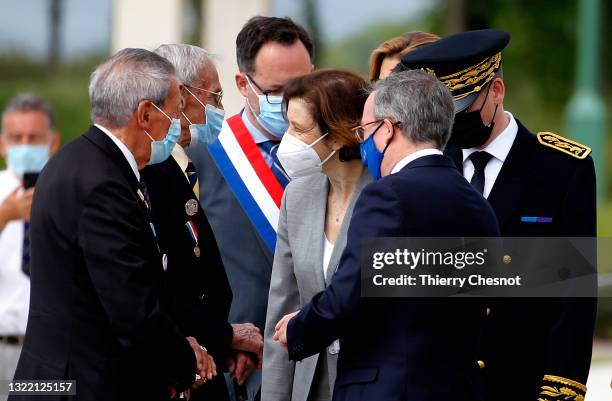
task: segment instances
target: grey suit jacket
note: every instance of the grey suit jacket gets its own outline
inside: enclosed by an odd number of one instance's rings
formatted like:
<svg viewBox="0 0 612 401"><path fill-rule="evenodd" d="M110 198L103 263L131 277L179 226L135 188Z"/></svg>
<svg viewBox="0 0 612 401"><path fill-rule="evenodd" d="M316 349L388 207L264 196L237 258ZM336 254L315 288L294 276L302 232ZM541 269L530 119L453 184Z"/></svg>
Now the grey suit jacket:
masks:
<svg viewBox="0 0 612 401"><path fill-rule="evenodd" d="M232 323L252 322L263 331L265 320L273 256L251 223L211 156L206 146L198 145L187 148L187 152L197 171L200 188L200 202L216 238L233 295L228 321ZM246 382L250 401L260 388L260 371L255 371ZM230 392L234 391L231 385ZM235 398L232 392L230 397Z"/></svg>
<svg viewBox="0 0 612 401"><path fill-rule="evenodd" d="M337 355L332 355L328 350L296 363L289 361L287 353L272 339L276 323L286 314L298 310L314 296L328 285L337 267L346 243L347 231L355 202L364 186L372 180L370 174L364 169L350 202L342 223L327 270L327 281L323 273L323 249L325 216L329 184L326 175L318 174L294 180L286 187L281 207L277 235L277 240L268 303L266 325L264 335L264 358L262 382L262 401L295 401L318 400L331 399L336 373ZM326 360L319 361L320 357Z"/></svg>

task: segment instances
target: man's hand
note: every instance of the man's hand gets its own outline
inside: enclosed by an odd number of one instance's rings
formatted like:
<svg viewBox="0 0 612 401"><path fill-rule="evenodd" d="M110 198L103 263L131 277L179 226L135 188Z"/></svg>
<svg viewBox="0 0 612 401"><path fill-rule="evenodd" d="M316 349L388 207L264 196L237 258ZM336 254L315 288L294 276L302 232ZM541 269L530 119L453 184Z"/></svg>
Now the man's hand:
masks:
<svg viewBox="0 0 612 401"><path fill-rule="evenodd" d="M230 357L227 364L228 371L233 378L237 381L239 385L242 385L248 378L255 369L259 368L257 363L258 362L254 360L254 356L248 354L244 352L239 351L234 354L234 357Z"/></svg>
<svg viewBox="0 0 612 401"><path fill-rule="evenodd" d="M232 343L232 349L236 351L241 351L253 353L257 356L259 366L261 363L263 352L263 338L260 329L251 323L244 323L242 324L232 324L233 331L234 333Z"/></svg>
<svg viewBox="0 0 612 401"><path fill-rule="evenodd" d="M198 386L213 378L213 377L217 375L216 365L212 357L200 346L195 338L191 337L186 337L195 353L197 362L197 372L202 378L195 382L194 386Z"/></svg>
<svg viewBox="0 0 612 401"><path fill-rule="evenodd" d="M287 336L286 332L288 323L299 311L296 311L286 315L276 324L275 328L275 332L272 340L278 341L285 351L288 351L287 342Z"/></svg>
<svg viewBox="0 0 612 401"><path fill-rule="evenodd" d="M22 220L29 221L33 195L34 191L34 188L30 188L21 193L22 186L18 186L0 205L0 231L9 222L15 220Z"/></svg>

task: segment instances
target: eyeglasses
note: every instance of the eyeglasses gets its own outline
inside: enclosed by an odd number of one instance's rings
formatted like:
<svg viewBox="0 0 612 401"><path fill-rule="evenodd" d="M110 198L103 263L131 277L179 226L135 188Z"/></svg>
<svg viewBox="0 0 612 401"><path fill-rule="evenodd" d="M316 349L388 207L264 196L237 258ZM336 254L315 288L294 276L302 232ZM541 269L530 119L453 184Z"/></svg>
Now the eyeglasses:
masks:
<svg viewBox="0 0 612 401"><path fill-rule="evenodd" d="M196 90L205 92L210 94L214 97L217 104L218 105L222 104L223 94L223 90L216 92L201 88L189 85L185 85L185 87Z"/></svg>
<svg viewBox="0 0 612 401"><path fill-rule="evenodd" d="M262 96L263 94L266 98L266 101L271 104L277 104L282 102L280 102L275 100L271 100L270 101L269 96L282 96L284 87L283 89L282 87L278 89L272 90L269 89L265 90L254 80L250 74L245 74L247 78L247 80L255 86L261 93Z"/></svg>
<svg viewBox="0 0 612 401"><path fill-rule="evenodd" d="M379 123L374 130L371 135L373 135L381 128L384 123L384 117L383 119L375 120L361 125L354 128L353 129L354 132L357 139L359 143L363 143L365 140L365 131L366 133L365 127L377 123ZM393 127L402 123L398 121L392 124Z"/></svg>

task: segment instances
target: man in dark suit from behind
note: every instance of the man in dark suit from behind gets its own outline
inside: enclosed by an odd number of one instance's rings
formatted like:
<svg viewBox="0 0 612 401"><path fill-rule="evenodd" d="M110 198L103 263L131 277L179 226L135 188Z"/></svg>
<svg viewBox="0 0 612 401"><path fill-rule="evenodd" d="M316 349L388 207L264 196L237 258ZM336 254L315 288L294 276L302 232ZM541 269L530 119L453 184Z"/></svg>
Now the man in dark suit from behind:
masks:
<svg viewBox="0 0 612 401"><path fill-rule="evenodd" d="M162 277L162 257L159 253L145 188L141 185L139 171L148 163L162 160L175 123L169 123L170 117L178 114L180 103L179 88L172 65L160 56L142 49L123 49L96 68L91 78L89 90L94 125L81 136L67 145L50 160L39 177L32 207L31 230L31 304L24 345L15 376L15 380L76 380L76 400L166 400L171 387L179 392L193 385L196 371L210 380L215 367L212 359L193 338L186 338L160 306L159 292ZM46 399L60 399L59 394ZM31 399L20 395L19 400Z"/></svg>
<svg viewBox="0 0 612 401"><path fill-rule="evenodd" d="M165 44L153 51L170 61L177 71L177 78L183 85L182 90L181 135L169 158L164 162L146 167L142 172L149 194L161 249L167 259L164 276L165 289L162 301L183 334L195 337L199 343L206 347L220 368L227 369L241 385L257 366L263 349L263 340L258 328L250 323L228 323L232 294L214 234L199 202L199 188L196 171L184 148L193 143L209 143L218 136L223 118L222 90L217 71L209 53L200 47L184 44ZM190 400L211 400L220 401L230 399L223 375L219 375L211 381L190 392Z"/></svg>
<svg viewBox="0 0 612 401"><path fill-rule="evenodd" d="M421 71L409 71L397 74L378 82L365 104L361 127L355 131L365 140L362 146L362 157L375 178L384 177L365 187L356 204L350 225L347 244L338 269L329 287L314 297L297 315L289 314L278 323L276 337L287 345L290 359L299 360L318 352L337 338L341 340L334 400L405 401L475 400L480 398L479 386L481 365L479 335L485 314L479 302L457 299L393 298L361 298L361 277L360 260L362 239L370 237L495 237L499 235L499 228L493 211L484 198L457 172L452 161L441 153L448 140L453 120L453 105L450 93L437 79Z"/></svg>

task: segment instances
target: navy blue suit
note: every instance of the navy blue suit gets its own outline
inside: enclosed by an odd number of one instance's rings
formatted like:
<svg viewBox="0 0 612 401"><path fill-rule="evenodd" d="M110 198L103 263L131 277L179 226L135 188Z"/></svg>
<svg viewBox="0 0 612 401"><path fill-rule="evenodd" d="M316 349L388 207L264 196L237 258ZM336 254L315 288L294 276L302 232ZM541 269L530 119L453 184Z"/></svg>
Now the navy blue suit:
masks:
<svg viewBox="0 0 612 401"><path fill-rule="evenodd" d="M341 339L337 378L334 393L334 400L401 401L480 400L482 374L477 362L480 358L480 336L486 315L479 301L463 299L389 298L361 298L360 240L367 237L419 237L458 236L499 237L499 228L494 212L487 202L458 172L449 158L441 155L429 155L414 160L398 172L366 186L356 204L350 225L347 244L338 269L329 287L317 295L289 323L287 331L290 359L299 360L318 352L337 338Z"/></svg>

